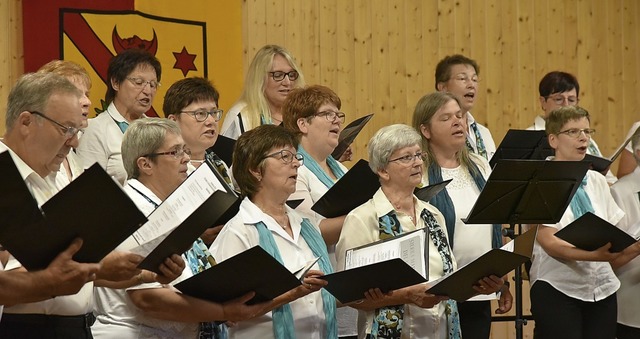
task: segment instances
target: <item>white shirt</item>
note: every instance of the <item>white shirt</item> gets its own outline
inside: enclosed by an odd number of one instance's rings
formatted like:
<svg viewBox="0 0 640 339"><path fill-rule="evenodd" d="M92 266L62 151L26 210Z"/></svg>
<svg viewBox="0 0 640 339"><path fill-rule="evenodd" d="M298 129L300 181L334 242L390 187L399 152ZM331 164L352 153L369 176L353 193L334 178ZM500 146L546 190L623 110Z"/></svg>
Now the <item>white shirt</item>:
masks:
<svg viewBox="0 0 640 339"><path fill-rule="evenodd" d="M304 199L302 203L295 209L298 212L304 217L310 220L316 220L318 224L325 218L310 208L329 190L320 180L317 176L310 171L306 165L304 165L298 168L298 173L296 187L296 192L289 197L289 200ZM357 310L347 307L337 308L336 314L339 336L353 336L357 335L357 328L356 324L357 318ZM334 269L337 269L335 250L335 246L328 246L329 258ZM338 162L341 169L346 173L348 170L345 166Z"/></svg>
<svg viewBox="0 0 640 339"><path fill-rule="evenodd" d="M263 212L247 198L242 201L238 214L226 224L212 245L210 250L217 262L221 262L259 244L259 234L254 224L262 221L271 233L280 252L284 265L289 271L294 272L316 257L300 233L302 218L298 213L286 206L293 235L292 239L273 218ZM317 291L289 303L294 320L295 334L297 338L303 338L318 339L327 337L325 318L321 293ZM229 338L274 338L271 311L266 314L249 320L240 322L235 326L229 328ZM319 269L318 263L312 269Z"/></svg>
<svg viewBox="0 0 640 339"><path fill-rule="evenodd" d="M487 160L492 158L496 151L496 146L490 131L488 128L475 121L474 117L468 111L467 113L468 137L474 153L478 154L476 136L473 130L471 124L475 123L477 127L484 144L487 154Z"/></svg>
<svg viewBox="0 0 640 339"><path fill-rule="evenodd" d="M620 287L617 292L618 304L618 323L631 327L640 328L640 292L640 257L637 257L615 271L620 281ZM625 212L625 216L620 220L617 226L631 235L636 237L640 235L640 167L636 167L635 171L621 178L611 188L611 193L615 201L621 209Z"/></svg>
<svg viewBox="0 0 640 339"><path fill-rule="evenodd" d="M531 285L535 284L538 280L545 281L564 294L572 298L584 301L592 302L601 300L615 293L620 284L608 262L577 261L557 259L547 254L536 240L534 247L530 275ZM587 184L584 189L590 199L596 215L614 225L624 216L624 212L615 203L605 178L600 173L590 170L587 173ZM569 206L558 223L545 225L559 230L567 226L576 219Z"/></svg>
<svg viewBox="0 0 640 339"><path fill-rule="evenodd" d="M156 319L148 316L137 308L128 295L126 291L131 290L155 288L174 288L169 285L162 285L158 283L145 283L125 289L115 289L100 287L95 287L95 309L96 321L92 328L93 338L100 339L111 338L115 339L134 338L138 339L165 338L197 338L199 323L187 323ZM129 179L123 189L140 210L147 216L162 202L153 192L136 179ZM132 237L128 237L116 250L127 251L138 245ZM170 285L174 285L192 276L192 271L188 267L183 270L182 275Z"/></svg>
<svg viewBox="0 0 640 339"><path fill-rule="evenodd" d="M453 203L456 220L453 245L453 252L457 262L461 266L465 265L475 260L492 249L492 243L493 225L487 224L473 224L467 225L461 219L466 218L479 196L480 192L468 170L463 165L452 169L442 168L442 176L443 180L454 179L445 187ZM470 154L472 160L478 167L485 179L489 177L490 171L490 167L487 161L481 156L474 154ZM430 179L425 171L423 178L423 186L427 186Z"/></svg>
<svg viewBox="0 0 640 339"><path fill-rule="evenodd" d="M345 253L349 249L374 242L379 240L379 218L395 210L382 190L378 189L373 198L349 213L346 218L337 246L338 270L344 270L345 262ZM445 312L445 303L441 302L435 307L426 309L418 307L412 304L405 304L403 324L402 338L420 338L443 339L447 337L447 322ZM397 218L402 227L403 232L408 232L426 227L420 215L424 208L432 213L447 237L444 217L435 207L414 197L416 224L414 225L409 216L401 212L396 211ZM441 257L436 246L430 240L428 249L429 259L429 282L444 276L444 269ZM358 338L365 338L371 331L374 315L374 311L358 311ZM451 258L455 269L456 265L455 255ZM390 272L379 272L383 274L390 274Z"/></svg>
<svg viewBox="0 0 640 339"><path fill-rule="evenodd" d="M526 130L546 130L546 122L544 118L540 116L536 116L535 120L533 125L529 126ZM587 148L587 153L593 155L602 157L602 154L596 142L593 138L590 138L589 142L592 147L595 148L596 152L592 152L591 147ZM611 184L615 183L619 179L609 170L605 176L608 183Z"/></svg>
<svg viewBox="0 0 640 339"><path fill-rule="evenodd" d="M247 131L253 128L250 123L245 117L240 114L241 112L247 105L244 101L239 101L232 106L228 111L224 118L222 126L220 129L220 134L227 137L237 140L240 135L245 131ZM240 117L242 120L242 128L241 130L240 123Z"/></svg>
<svg viewBox="0 0 640 339"><path fill-rule="evenodd" d="M70 168L71 174L71 181L76 179L84 170L83 166L82 161L75 151L71 150L67 156L67 160ZM63 187L70 183L69 176L66 167L62 164L59 171L55 173L56 181L59 181L58 185L60 185Z"/></svg>
<svg viewBox="0 0 640 339"><path fill-rule="evenodd" d="M92 295L93 283L89 282L82 287L77 294L66 296L60 296L42 301L32 303L18 304L4 309L4 313L21 314L29 313L34 314L57 315L70 315L74 316L81 315L91 312L93 308L93 299ZM44 179L34 171L18 156L13 151L9 150L15 164L29 190L36 200L39 206L43 204L50 198L63 188L55 180L56 173L51 174ZM10 270L22 267L19 261L11 255L4 270ZM8 149L4 143L0 143L0 152L4 151Z"/></svg>
<svg viewBox="0 0 640 339"><path fill-rule="evenodd" d="M127 180L127 175L122 161L121 146L123 137L123 133L116 122L126 122L125 118L120 114L112 102L106 110L93 119L89 119L87 127L80 141L79 145L76 151L82 160L85 169L97 162L105 169L108 174L114 177L122 185Z"/></svg>

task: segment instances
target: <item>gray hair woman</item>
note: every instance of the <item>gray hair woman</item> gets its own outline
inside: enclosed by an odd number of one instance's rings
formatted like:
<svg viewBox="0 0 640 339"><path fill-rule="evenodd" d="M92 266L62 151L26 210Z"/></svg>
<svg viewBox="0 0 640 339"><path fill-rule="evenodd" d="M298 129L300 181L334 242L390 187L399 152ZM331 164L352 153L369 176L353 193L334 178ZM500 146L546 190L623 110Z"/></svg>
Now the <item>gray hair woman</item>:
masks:
<svg viewBox="0 0 640 339"><path fill-rule="evenodd" d="M420 145L420 136L411 126L396 124L381 128L369 141L369 157L371 169L378 175L381 187L369 201L355 209L347 215L336 249L339 269L344 269L345 252L349 249L423 228L428 228L430 240L429 245L429 281L433 281L456 269L456 262L449 247L442 214L433 206L416 198L413 193L415 188L421 184L423 171L422 152ZM407 336L406 332L417 338L460 338L458 315L455 303L445 298L428 294L426 284L419 284L394 291L392 294L382 294L379 289L373 289L365 293L366 299L350 306L359 309L358 330L358 337L363 338L370 334L373 338Z"/></svg>

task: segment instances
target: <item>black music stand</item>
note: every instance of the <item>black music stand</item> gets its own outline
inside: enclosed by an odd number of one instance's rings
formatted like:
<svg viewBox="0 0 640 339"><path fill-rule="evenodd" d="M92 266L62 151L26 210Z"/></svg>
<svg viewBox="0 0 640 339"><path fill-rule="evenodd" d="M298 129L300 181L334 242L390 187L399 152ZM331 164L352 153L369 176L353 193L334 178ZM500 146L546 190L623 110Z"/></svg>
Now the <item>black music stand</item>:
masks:
<svg viewBox="0 0 640 339"><path fill-rule="evenodd" d="M499 160L506 159L523 159L543 160L549 156L554 155L554 150L550 147L545 131L539 130L522 130L510 129L505 136L499 145L495 153L489 161L492 168Z"/></svg>
<svg viewBox="0 0 640 339"><path fill-rule="evenodd" d="M503 231L504 235L514 238L519 234L515 225L530 224L549 224L559 222L589 167L589 163L580 161L503 160L499 160L496 165L467 218L462 220L468 224L509 224L509 228ZM515 269L516 314L515 318L505 317L515 321L517 339L523 338L523 327L526 323L522 309L522 283L521 270L520 266Z"/></svg>

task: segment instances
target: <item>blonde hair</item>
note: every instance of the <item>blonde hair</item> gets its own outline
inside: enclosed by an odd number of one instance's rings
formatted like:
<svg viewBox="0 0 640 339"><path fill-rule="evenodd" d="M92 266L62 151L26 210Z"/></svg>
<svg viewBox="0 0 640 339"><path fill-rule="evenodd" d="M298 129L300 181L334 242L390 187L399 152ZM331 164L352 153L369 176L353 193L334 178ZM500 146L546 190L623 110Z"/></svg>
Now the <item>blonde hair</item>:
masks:
<svg viewBox="0 0 640 339"><path fill-rule="evenodd" d="M291 67L298 72L299 76L295 83L294 89L304 87L305 83L303 74L291 55L285 48L277 45L267 45L258 50L250 65L246 75L243 91L240 97L239 101L246 103L246 107L242 110L243 115L248 121L250 126L255 127L261 125L261 115L265 121L271 121L271 114L268 102L264 93L266 82L273 63L274 56L279 55L285 58Z"/></svg>

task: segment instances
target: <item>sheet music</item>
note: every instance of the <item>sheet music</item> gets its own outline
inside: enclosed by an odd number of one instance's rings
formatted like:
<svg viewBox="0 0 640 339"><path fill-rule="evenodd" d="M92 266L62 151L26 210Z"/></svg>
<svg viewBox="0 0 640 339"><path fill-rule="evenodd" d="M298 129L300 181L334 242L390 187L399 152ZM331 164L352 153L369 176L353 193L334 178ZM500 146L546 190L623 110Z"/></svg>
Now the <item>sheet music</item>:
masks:
<svg viewBox="0 0 640 339"><path fill-rule="evenodd" d="M362 247L348 250L346 254L346 260L345 269L350 269L380 262L396 258L400 258L426 279L428 278L427 274L425 257L427 257L428 248L425 243L427 239L426 230L420 229L420 230L404 234L394 238Z"/></svg>
<svg viewBox="0 0 640 339"><path fill-rule="evenodd" d="M189 176L153 213L148 216L148 222L132 235L138 244L142 245L155 239L154 243L158 243L187 218L208 198L217 190L225 191L224 187L209 167L205 165L200 167ZM141 249L133 249L134 252Z"/></svg>

